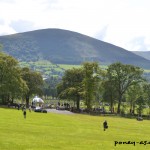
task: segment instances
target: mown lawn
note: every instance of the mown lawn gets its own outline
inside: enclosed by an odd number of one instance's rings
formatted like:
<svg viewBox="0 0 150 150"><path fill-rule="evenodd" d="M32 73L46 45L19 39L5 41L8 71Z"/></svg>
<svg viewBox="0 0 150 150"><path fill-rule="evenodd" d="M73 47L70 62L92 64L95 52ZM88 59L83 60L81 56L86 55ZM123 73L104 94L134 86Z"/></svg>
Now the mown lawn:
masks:
<svg viewBox="0 0 150 150"><path fill-rule="evenodd" d="M0 150L111 150L115 149L119 150L122 149L126 150L131 149L140 149L138 150L146 149L150 149L150 144L145 145L136 143L136 145L130 144L131 145L123 144L114 146L114 141L118 141L122 142L129 141L136 142L145 141L150 142L150 121L146 120L140 122L133 119L128 119L117 117L96 116L84 115L75 114L75 115L58 114L52 113L43 113L27 112L27 118L25 119L23 118L23 114L21 110L9 109L0 108ZM104 120L108 121L109 128L107 131L103 131L103 127L102 124Z"/></svg>

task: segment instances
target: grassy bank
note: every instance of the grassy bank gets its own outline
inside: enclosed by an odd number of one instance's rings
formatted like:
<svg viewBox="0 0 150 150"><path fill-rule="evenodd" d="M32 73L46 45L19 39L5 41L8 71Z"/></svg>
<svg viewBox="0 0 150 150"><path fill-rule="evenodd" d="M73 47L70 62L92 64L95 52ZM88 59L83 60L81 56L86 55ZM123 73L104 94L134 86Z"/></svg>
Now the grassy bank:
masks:
<svg viewBox="0 0 150 150"><path fill-rule="evenodd" d="M121 149L150 149L150 144L145 145L137 143L135 145L131 144L117 144L115 147L115 141L122 142L129 141L136 142L145 141L149 142L150 141L149 137L150 133L150 121L146 120L140 122L133 119L128 119L117 117L96 116L82 115L78 114L70 115L50 113L44 114L46 113L39 113L31 112L31 113L27 111L27 118L25 119L23 118L23 114L21 110L10 109L0 108L0 115L1 113L0 122L0 149L5 150L93 150L101 150L99 149L107 150L112 149L110 150L116 149L120 150ZM109 128L107 131L103 131L103 127L102 124L104 120L108 121Z"/></svg>

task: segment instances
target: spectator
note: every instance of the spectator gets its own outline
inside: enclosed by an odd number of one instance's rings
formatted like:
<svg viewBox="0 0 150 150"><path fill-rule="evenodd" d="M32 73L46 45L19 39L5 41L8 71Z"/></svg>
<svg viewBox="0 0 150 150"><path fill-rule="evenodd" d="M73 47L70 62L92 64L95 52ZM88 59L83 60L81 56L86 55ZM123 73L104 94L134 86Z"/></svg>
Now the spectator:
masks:
<svg viewBox="0 0 150 150"><path fill-rule="evenodd" d="M103 123L104 131L107 129L108 129L108 125L106 119Z"/></svg>
<svg viewBox="0 0 150 150"><path fill-rule="evenodd" d="M25 120L26 118L26 110L24 109L23 113Z"/></svg>

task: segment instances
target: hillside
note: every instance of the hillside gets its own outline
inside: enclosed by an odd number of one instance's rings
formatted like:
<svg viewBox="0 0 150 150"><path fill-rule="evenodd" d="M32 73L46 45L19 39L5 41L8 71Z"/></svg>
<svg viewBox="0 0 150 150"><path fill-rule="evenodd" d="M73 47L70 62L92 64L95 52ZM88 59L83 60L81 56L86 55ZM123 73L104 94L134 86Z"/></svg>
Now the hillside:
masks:
<svg viewBox="0 0 150 150"><path fill-rule="evenodd" d="M139 66L148 69L150 69L150 60L145 59L131 52L124 49L108 43L92 38L91 37L74 32L66 30L56 29L42 29L44 30L39 30L21 33L10 35L4 36L0 36L0 43L3 44L3 50L10 55L14 56L16 58L21 61L30 61L47 60L53 63L58 64L80 64L84 61L97 61L101 64L107 65L114 62L119 61L126 64L131 64Z"/></svg>
<svg viewBox="0 0 150 150"><path fill-rule="evenodd" d="M150 51L133 51L133 53L134 53L149 60L150 60Z"/></svg>

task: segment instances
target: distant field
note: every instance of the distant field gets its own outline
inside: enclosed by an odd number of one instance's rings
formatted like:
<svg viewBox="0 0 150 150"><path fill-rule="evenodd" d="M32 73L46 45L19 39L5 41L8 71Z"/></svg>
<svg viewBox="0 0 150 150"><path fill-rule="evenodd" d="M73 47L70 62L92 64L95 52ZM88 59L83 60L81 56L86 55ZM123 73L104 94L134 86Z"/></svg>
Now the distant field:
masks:
<svg viewBox="0 0 150 150"><path fill-rule="evenodd" d="M66 70L68 69L77 68L81 67L81 65L71 65L63 64L59 64L58 66Z"/></svg>
<svg viewBox="0 0 150 150"><path fill-rule="evenodd" d="M149 73L150 73L150 70L144 70L144 72Z"/></svg>
<svg viewBox="0 0 150 150"><path fill-rule="evenodd" d="M51 62L47 61L46 61L42 60L44 61L30 62L20 62L20 66L23 67L28 67L34 70L42 73L42 75L47 75L52 76L63 75L64 71L70 69L74 68L78 68L82 66L80 65L75 65L59 64L52 64Z"/></svg>
<svg viewBox="0 0 150 150"><path fill-rule="evenodd" d="M63 76L65 70L71 69L74 68L78 68L82 66L80 65L76 65L60 64L54 64L48 61L42 60L41 61L33 62L21 62L19 63L21 67L29 67L34 70L42 73L42 75L49 76ZM144 70L144 74L146 77L146 78L150 80L150 70ZM107 69L108 66L106 65L100 65L100 68L105 69Z"/></svg>
<svg viewBox="0 0 150 150"><path fill-rule="evenodd" d="M95 116L83 115L77 114L69 115L50 113L43 113L27 112L27 117L25 120L21 110L9 109L0 108L0 149L3 150L114 150L129 150L127 149L137 150L150 149L150 144L145 145L140 141L145 141L150 142L150 121L146 120L139 122L134 119L126 119L118 117ZM102 122L106 119L108 122L109 128L107 131L103 131ZM141 142L141 144L135 143L135 147L133 144L117 144L115 147L115 142L126 142L130 141L133 142Z"/></svg>

